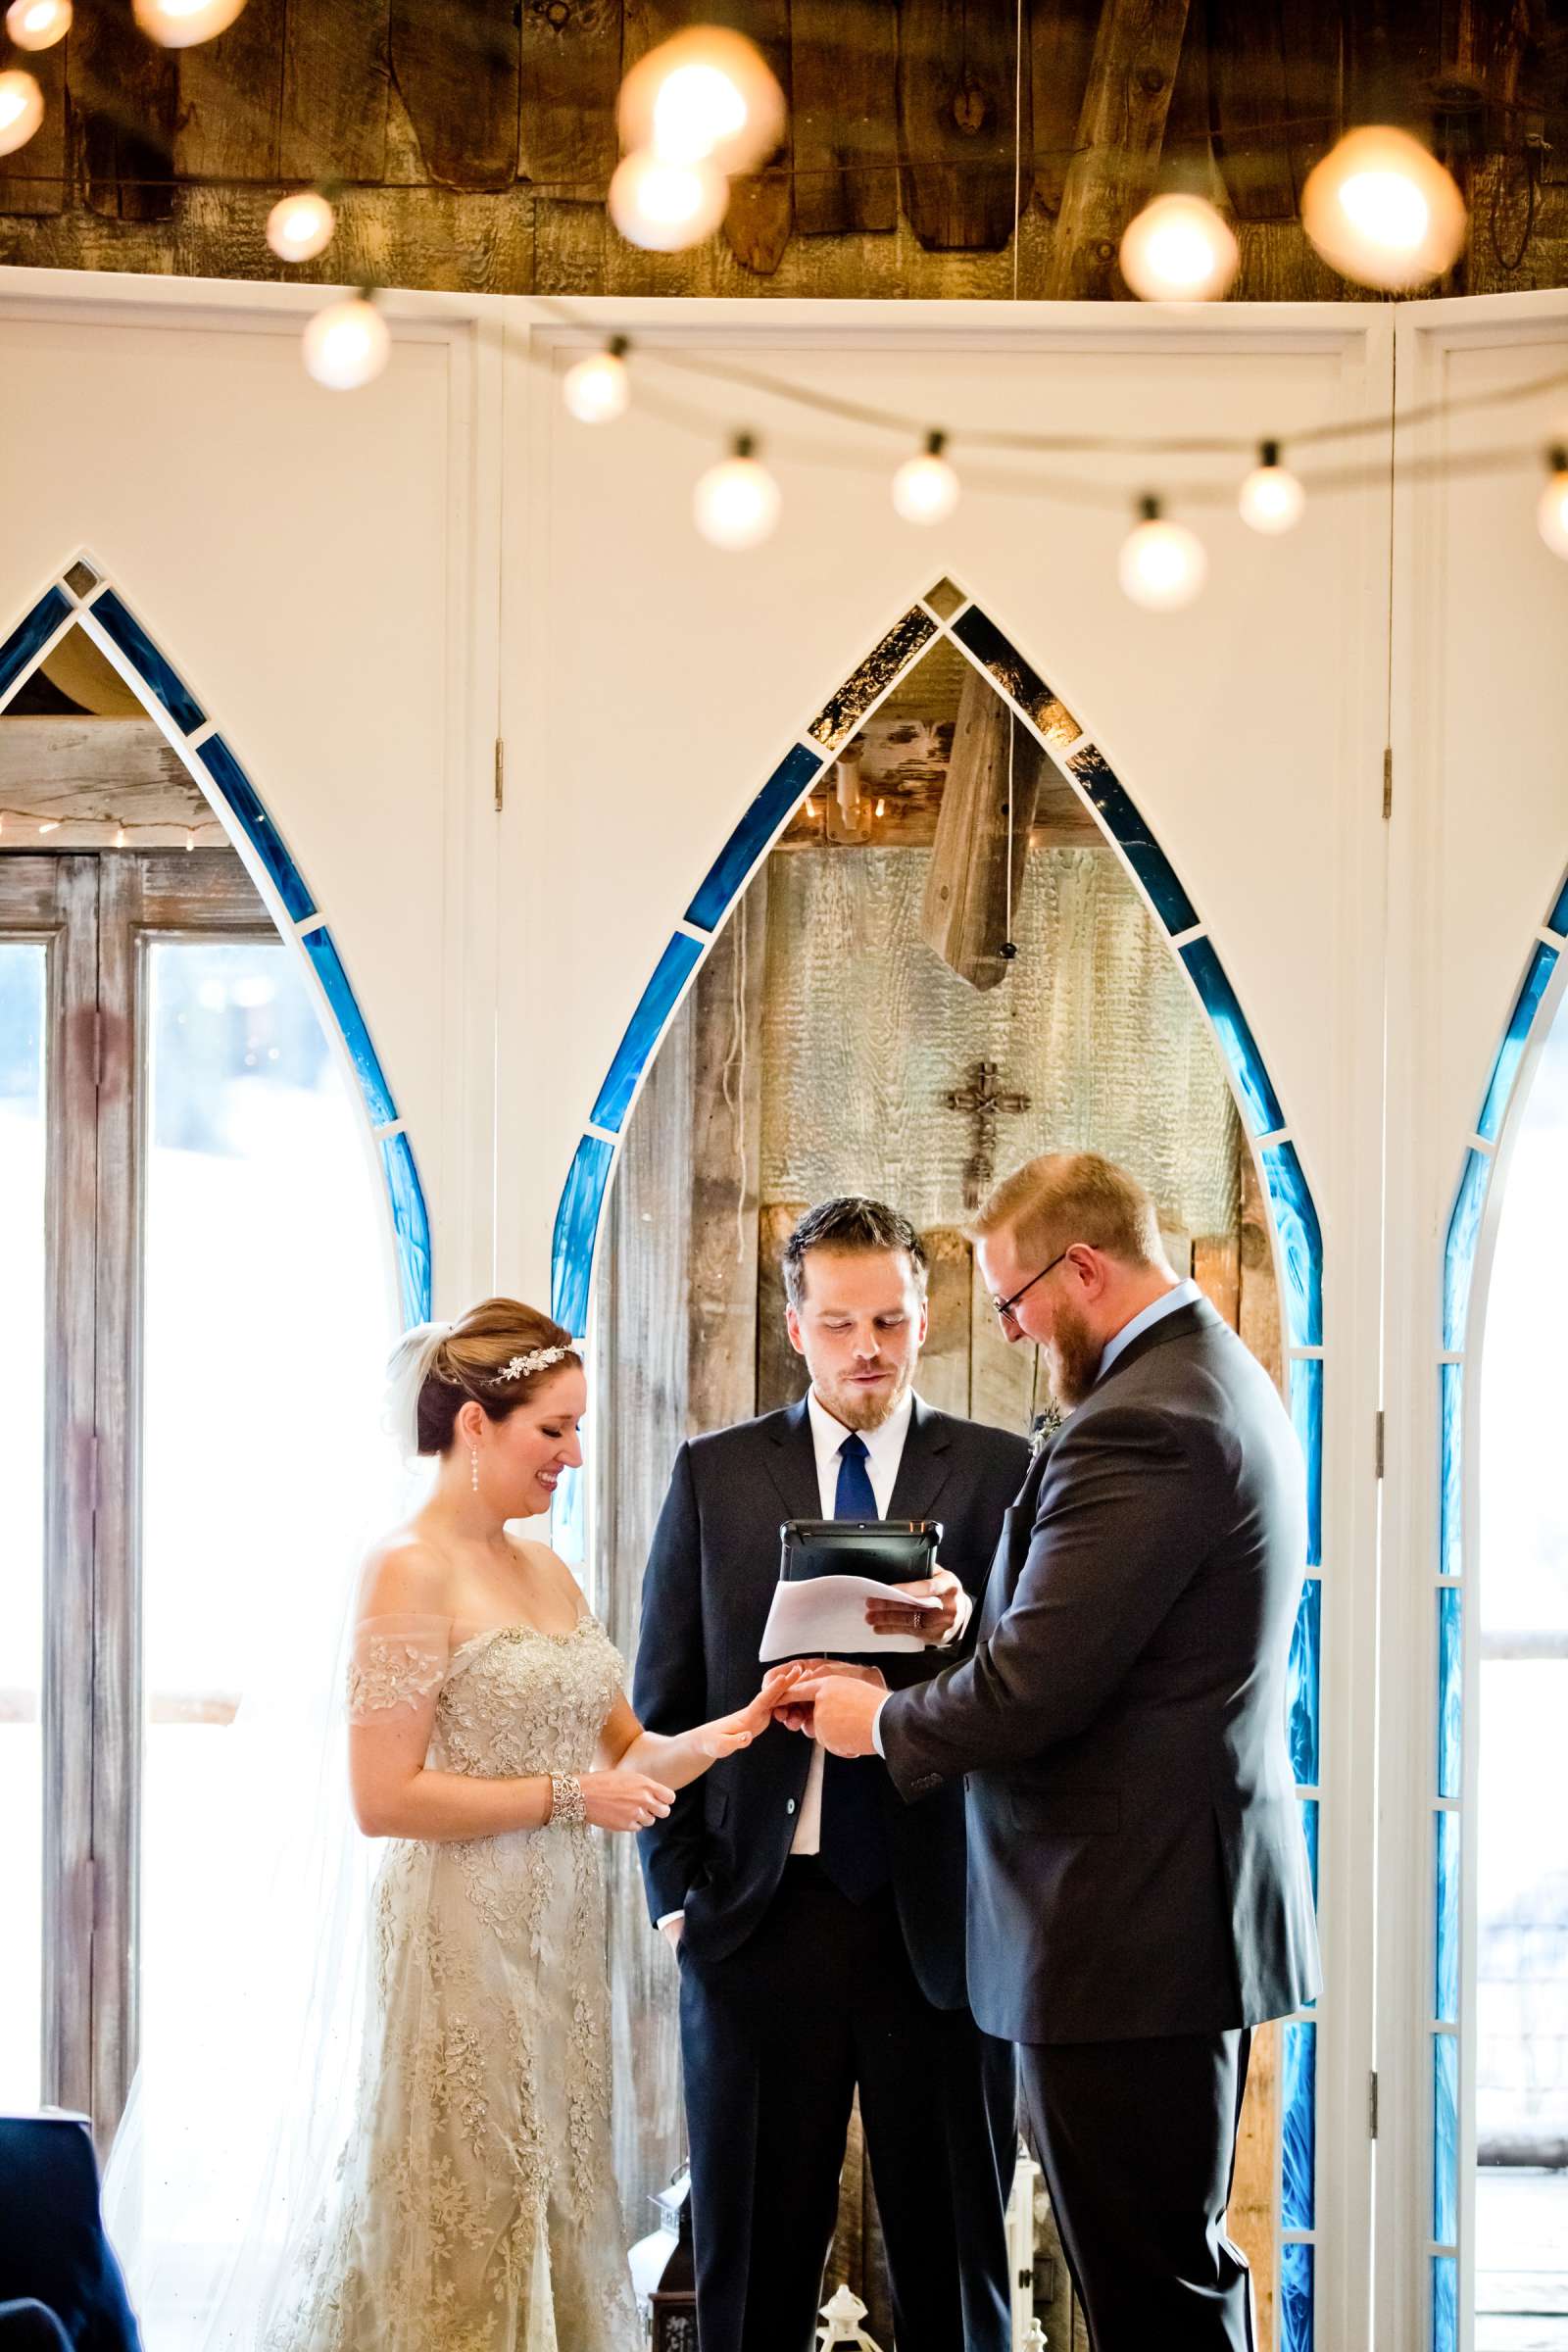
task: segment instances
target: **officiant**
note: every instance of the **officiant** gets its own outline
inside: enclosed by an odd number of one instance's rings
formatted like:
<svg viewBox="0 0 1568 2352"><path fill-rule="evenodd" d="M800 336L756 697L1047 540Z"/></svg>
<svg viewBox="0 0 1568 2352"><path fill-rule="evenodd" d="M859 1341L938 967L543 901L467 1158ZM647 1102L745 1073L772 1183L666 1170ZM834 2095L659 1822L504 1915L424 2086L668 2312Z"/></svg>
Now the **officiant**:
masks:
<svg viewBox="0 0 1568 2352"><path fill-rule="evenodd" d="M915 1810L899 1804L877 1761L841 1762L780 1725L689 1792L639 1841L651 1915L679 1952L681 2039L692 2175L699 2335L715 2352L808 2352L832 2229L855 2091L882 2220L900 2352L1004 2352L1010 2339L1004 2211L1015 2148L1012 2052L978 2031L966 2002L964 1939L965 1839L961 1787ZM790 1236L783 1258L789 1339L811 1376L807 1396L786 1409L688 1442L679 1451L647 1564L634 1704L649 1729L698 1720L755 1690L760 1642L778 1575L781 1520L823 1517L939 1519L944 1529L931 1611L890 1598L868 1606L867 1654L884 1632L919 1633L924 1650L878 1659L889 1685L903 1688L962 1653L1006 1511L1028 1468L1023 1438L929 1408L912 1385L927 1327L925 1253L910 1221L881 1202L849 1197L811 1208Z"/></svg>

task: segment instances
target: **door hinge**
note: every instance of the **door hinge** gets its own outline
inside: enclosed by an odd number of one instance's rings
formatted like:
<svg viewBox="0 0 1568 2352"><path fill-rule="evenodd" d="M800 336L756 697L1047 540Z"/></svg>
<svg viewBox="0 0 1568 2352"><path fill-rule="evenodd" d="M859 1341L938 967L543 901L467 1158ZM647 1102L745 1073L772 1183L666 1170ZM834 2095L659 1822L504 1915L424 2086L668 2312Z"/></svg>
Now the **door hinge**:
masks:
<svg viewBox="0 0 1568 2352"><path fill-rule="evenodd" d="M1369 2138L1375 2140L1378 2136L1378 2113L1379 2101L1378 2094L1379 2084L1376 2070L1369 2073L1368 2093L1368 2127Z"/></svg>
<svg viewBox="0 0 1568 2352"><path fill-rule="evenodd" d="M1376 1416L1375 1456L1375 1473L1377 1480L1382 1481L1385 1475L1385 1454L1386 1431L1385 1412L1380 1408Z"/></svg>
<svg viewBox="0 0 1568 2352"><path fill-rule="evenodd" d="M1392 746L1386 746L1383 755L1383 791L1382 813L1384 819L1388 820L1392 814L1394 781L1394 758Z"/></svg>
<svg viewBox="0 0 1568 2352"><path fill-rule="evenodd" d="M496 812L501 812L504 805L505 766L505 748L503 739L497 737L494 747L494 808Z"/></svg>

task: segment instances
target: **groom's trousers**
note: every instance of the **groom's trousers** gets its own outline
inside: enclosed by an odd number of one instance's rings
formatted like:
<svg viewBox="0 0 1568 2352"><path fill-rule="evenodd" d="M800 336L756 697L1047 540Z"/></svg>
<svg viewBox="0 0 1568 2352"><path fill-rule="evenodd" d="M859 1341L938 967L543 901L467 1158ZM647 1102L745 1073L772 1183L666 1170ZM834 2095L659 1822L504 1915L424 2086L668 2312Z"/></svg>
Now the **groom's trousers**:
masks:
<svg viewBox="0 0 1568 2352"><path fill-rule="evenodd" d="M682 1947L680 2015L693 2186L700 2352L808 2352L833 2230L852 2101L856 2088L887 2252L899 2352L1006 2352L1010 2337L1004 2212L1016 2151L1013 2051L980 2033L968 2011L941 2012L923 1998L909 1963L891 1889L858 1905L841 1892L814 1859L792 1859L758 1930L727 1959L702 1961Z"/></svg>
<svg viewBox="0 0 1568 2352"><path fill-rule="evenodd" d="M1019 2077L1028 2122L1096 2352L1252 2352L1250 2277L1245 2258L1224 2231L1251 2034L1235 2030L1216 2034L1018 2047Z"/></svg>

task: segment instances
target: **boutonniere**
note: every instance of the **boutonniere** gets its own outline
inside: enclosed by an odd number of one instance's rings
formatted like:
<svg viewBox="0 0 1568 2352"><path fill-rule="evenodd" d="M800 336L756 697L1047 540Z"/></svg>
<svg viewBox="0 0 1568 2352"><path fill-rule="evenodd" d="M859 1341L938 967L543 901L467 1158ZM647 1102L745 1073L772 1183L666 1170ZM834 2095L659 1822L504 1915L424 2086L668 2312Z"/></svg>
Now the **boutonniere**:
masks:
<svg viewBox="0 0 1568 2352"><path fill-rule="evenodd" d="M1038 1459L1042 1451L1060 1430L1065 1416L1054 1405L1041 1410L1035 1417L1030 1429L1030 1451L1031 1465Z"/></svg>

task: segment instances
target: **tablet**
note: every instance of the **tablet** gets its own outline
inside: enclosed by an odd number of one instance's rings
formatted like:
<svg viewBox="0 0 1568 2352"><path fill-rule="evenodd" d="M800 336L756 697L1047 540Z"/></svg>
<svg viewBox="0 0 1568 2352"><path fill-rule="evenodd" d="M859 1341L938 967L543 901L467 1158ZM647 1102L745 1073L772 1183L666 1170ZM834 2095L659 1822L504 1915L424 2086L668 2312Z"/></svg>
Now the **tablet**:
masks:
<svg viewBox="0 0 1568 2352"><path fill-rule="evenodd" d="M795 1582L829 1575L855 1575L889 1584L902 1584L930 1577L944 1531L940 1522L839 1518L828 1520L792 1520L781 1525L781 1581Z"/></svg>

